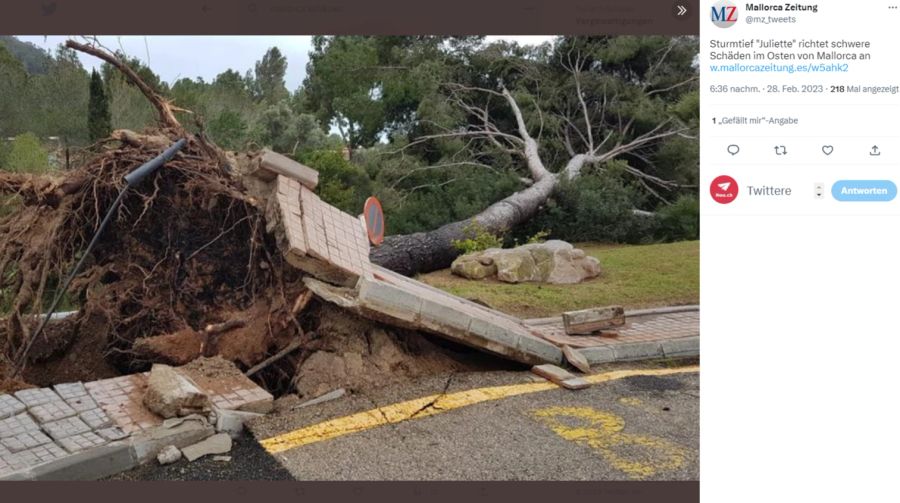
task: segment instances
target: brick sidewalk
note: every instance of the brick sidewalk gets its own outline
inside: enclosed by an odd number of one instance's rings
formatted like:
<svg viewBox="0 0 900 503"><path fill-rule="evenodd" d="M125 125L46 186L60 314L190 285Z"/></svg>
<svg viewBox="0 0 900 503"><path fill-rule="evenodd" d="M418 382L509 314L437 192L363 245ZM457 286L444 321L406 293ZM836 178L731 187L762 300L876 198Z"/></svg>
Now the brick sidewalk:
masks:
<svg viewBox="0 0 900 503"><path fill-rule="evenodd" d="M131 435L153 429L164 421L143 406L143 397L147 384L147 373L83 383L56 384L53 388L26 389L11 395L0 395L0 478L17 471L27 469L52 461L61 459L109 444L129 439ZM222 409L239 410L252 409L262 402L271 403L273 396L242 376L229 376L210 378L179 369L209 396L213 404Z"/></svg>
<svg viewBox="0 0 900 503"><path fill-rule="evenodd" d="M543 337L553 342L581 348L611 346L641 342L659 342L665 340L699 336L699 324L700 314L699 310L655 314L651 313L627 316L626 325L618 330L619 337L579 336L571 336L566 333L561 319L554 321L547 319L527 320L528 324L539 331Z"/></svg>

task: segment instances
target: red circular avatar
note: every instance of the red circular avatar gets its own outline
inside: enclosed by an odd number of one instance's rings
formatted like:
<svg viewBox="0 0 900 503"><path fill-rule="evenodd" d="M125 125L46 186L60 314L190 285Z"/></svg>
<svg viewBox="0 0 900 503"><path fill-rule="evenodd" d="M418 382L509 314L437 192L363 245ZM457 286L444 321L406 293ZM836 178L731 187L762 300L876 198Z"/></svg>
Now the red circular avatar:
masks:
<svg viewBox="0 0 900 503"><path fill-rule="evenodd" d="M370 243L376 246L381 244L384 239L384 233L385 229L383 209L378 199L373 196L368 198L365 202L364 209L364 217L366 224L367 232Z"/></svg>
<svg viewBox="0 0 900 503"><path fill-rule="evenodd" d="M738 195L739 189L738 185L735 179L726 175L722 175L715 178L710 185L710 194L715 201L721 204L728 204L734 201Z"/></svg>

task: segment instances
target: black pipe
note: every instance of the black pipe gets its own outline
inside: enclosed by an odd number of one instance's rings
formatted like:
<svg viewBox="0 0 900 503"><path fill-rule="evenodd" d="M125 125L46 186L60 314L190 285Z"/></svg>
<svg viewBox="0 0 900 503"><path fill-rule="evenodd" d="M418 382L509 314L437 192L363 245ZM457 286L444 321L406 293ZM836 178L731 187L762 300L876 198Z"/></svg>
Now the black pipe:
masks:
<svg viewBox="0 0 900 503"><path fill-rule="evenodd" d="M144 178L153 173L172 158L186 143L186 139L182 138L163 152L153 159L127 174L124 178L127 185L131 186L139 184Z"/></svg>
<svg viewBox="0 0 900 503"><path fill-rule="evenodd" d="M186 139L180 139L161 154L127 174L124 178L126 185L120 191L117 197L107 212L84 253L59 290L50 307L37 330L30 338L18 357L18 363L12 377L15 378L24 369L27 359L27 355L33 344L41 334L57 308L59 303L85 261L98 241L100 236L111 220L129 188L138 184L172 158L186 143Z"/></svg>

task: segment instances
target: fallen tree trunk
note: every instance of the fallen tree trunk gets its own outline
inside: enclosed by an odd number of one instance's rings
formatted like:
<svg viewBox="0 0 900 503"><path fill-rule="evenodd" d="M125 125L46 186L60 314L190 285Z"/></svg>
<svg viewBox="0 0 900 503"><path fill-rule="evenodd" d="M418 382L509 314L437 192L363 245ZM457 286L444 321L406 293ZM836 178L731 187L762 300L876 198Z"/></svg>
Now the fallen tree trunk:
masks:
<svg viewBox="0 0 900 503"><path fill-rule="evenodd" d="M467 239L466 231L474 221L486 231L495 234L500 234L534 217L555 189L559 178L552 174L548 174L536 183L493 204L474 217L445 225L433 231L386 237L383 244L373 249L370 256L372 262L407 276L449 267L452 262L460 253L453 244L453 241Z"/></svg>
<svg viewBox="0 0 900 503"><path fill-rule="evenodd" d="M521 158L534 181L532 185L495 203L471 218L447 224L433 231L386 237L381 246L371 249L370 261L406 276L447 268L459 254L453 242L467 238L467 231L473 222L477 222L480 228L495 235L500 235L535 216L555 190L562 178L577 179L586 165L603 163L639 149L659 140L681 133L687 129L676 125L669 118L648 131L624 141L631 133L632 121L609 129L602 140L595 140L594 135L600 132L600 128L591 128L588 107L582 98L580 104L584 111L588 131L579 134L585 139L586 152L577 153L566 136L566 146L571 158L557 174L549 171L541 158L539 142L532 137L518 103L511 93L503 87L500 91L481 88L451 87L457 90L481 92L504 100L512 112L516 123L515 134L503 132L491 121L486 107L474 106L458 98L454 101L467 112L483 122L483 127L422 137L411 145L433 139L460 138L484 140ZM676 183L659 178L629 166L626 171L644 182L667 188L678 187ZM601 150L614 134L620 139L605 150ZM573 70L576 86L579 81L579 71Z"/></svg>

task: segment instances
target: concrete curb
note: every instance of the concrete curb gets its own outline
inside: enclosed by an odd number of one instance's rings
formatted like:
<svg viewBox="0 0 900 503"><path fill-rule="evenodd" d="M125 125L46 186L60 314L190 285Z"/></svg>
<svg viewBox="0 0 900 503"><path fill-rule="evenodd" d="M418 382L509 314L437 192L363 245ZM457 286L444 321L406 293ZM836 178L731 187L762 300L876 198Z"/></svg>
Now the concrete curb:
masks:
<svg viewBox="0 0 900 503"><path fill-rule="evenodd" d="M0 476L0 481L86 481L102 479L131 469L145 463L153 461L160 450L169 444L181 448L193 444L215 434L215 429L209 424L194 420L186 420L180 424L170 428L162 426L134 435L130 439L111 443Z"/></svg>
<svg viewBox="0 0 900 503"><path fill-rule="evenodd" d="M645 360L649 359L698 357L700 353L700 336L695 336L657 341L626 343L614 345L583 348L577 350L588 360L589 364L594 365L606 363Z"/></svg>
<svg viewBox="0 0 900 503"><path fill-rule="evenodd" d="M672 306L625 311L626 319L630 317L636 317L687 312L693 312L701 310L699 305L686 305L682 306ZM535 325L556 324L561 323L562 316L554 316L556 317L534 318L522 320L529 325Z"/></svg>

